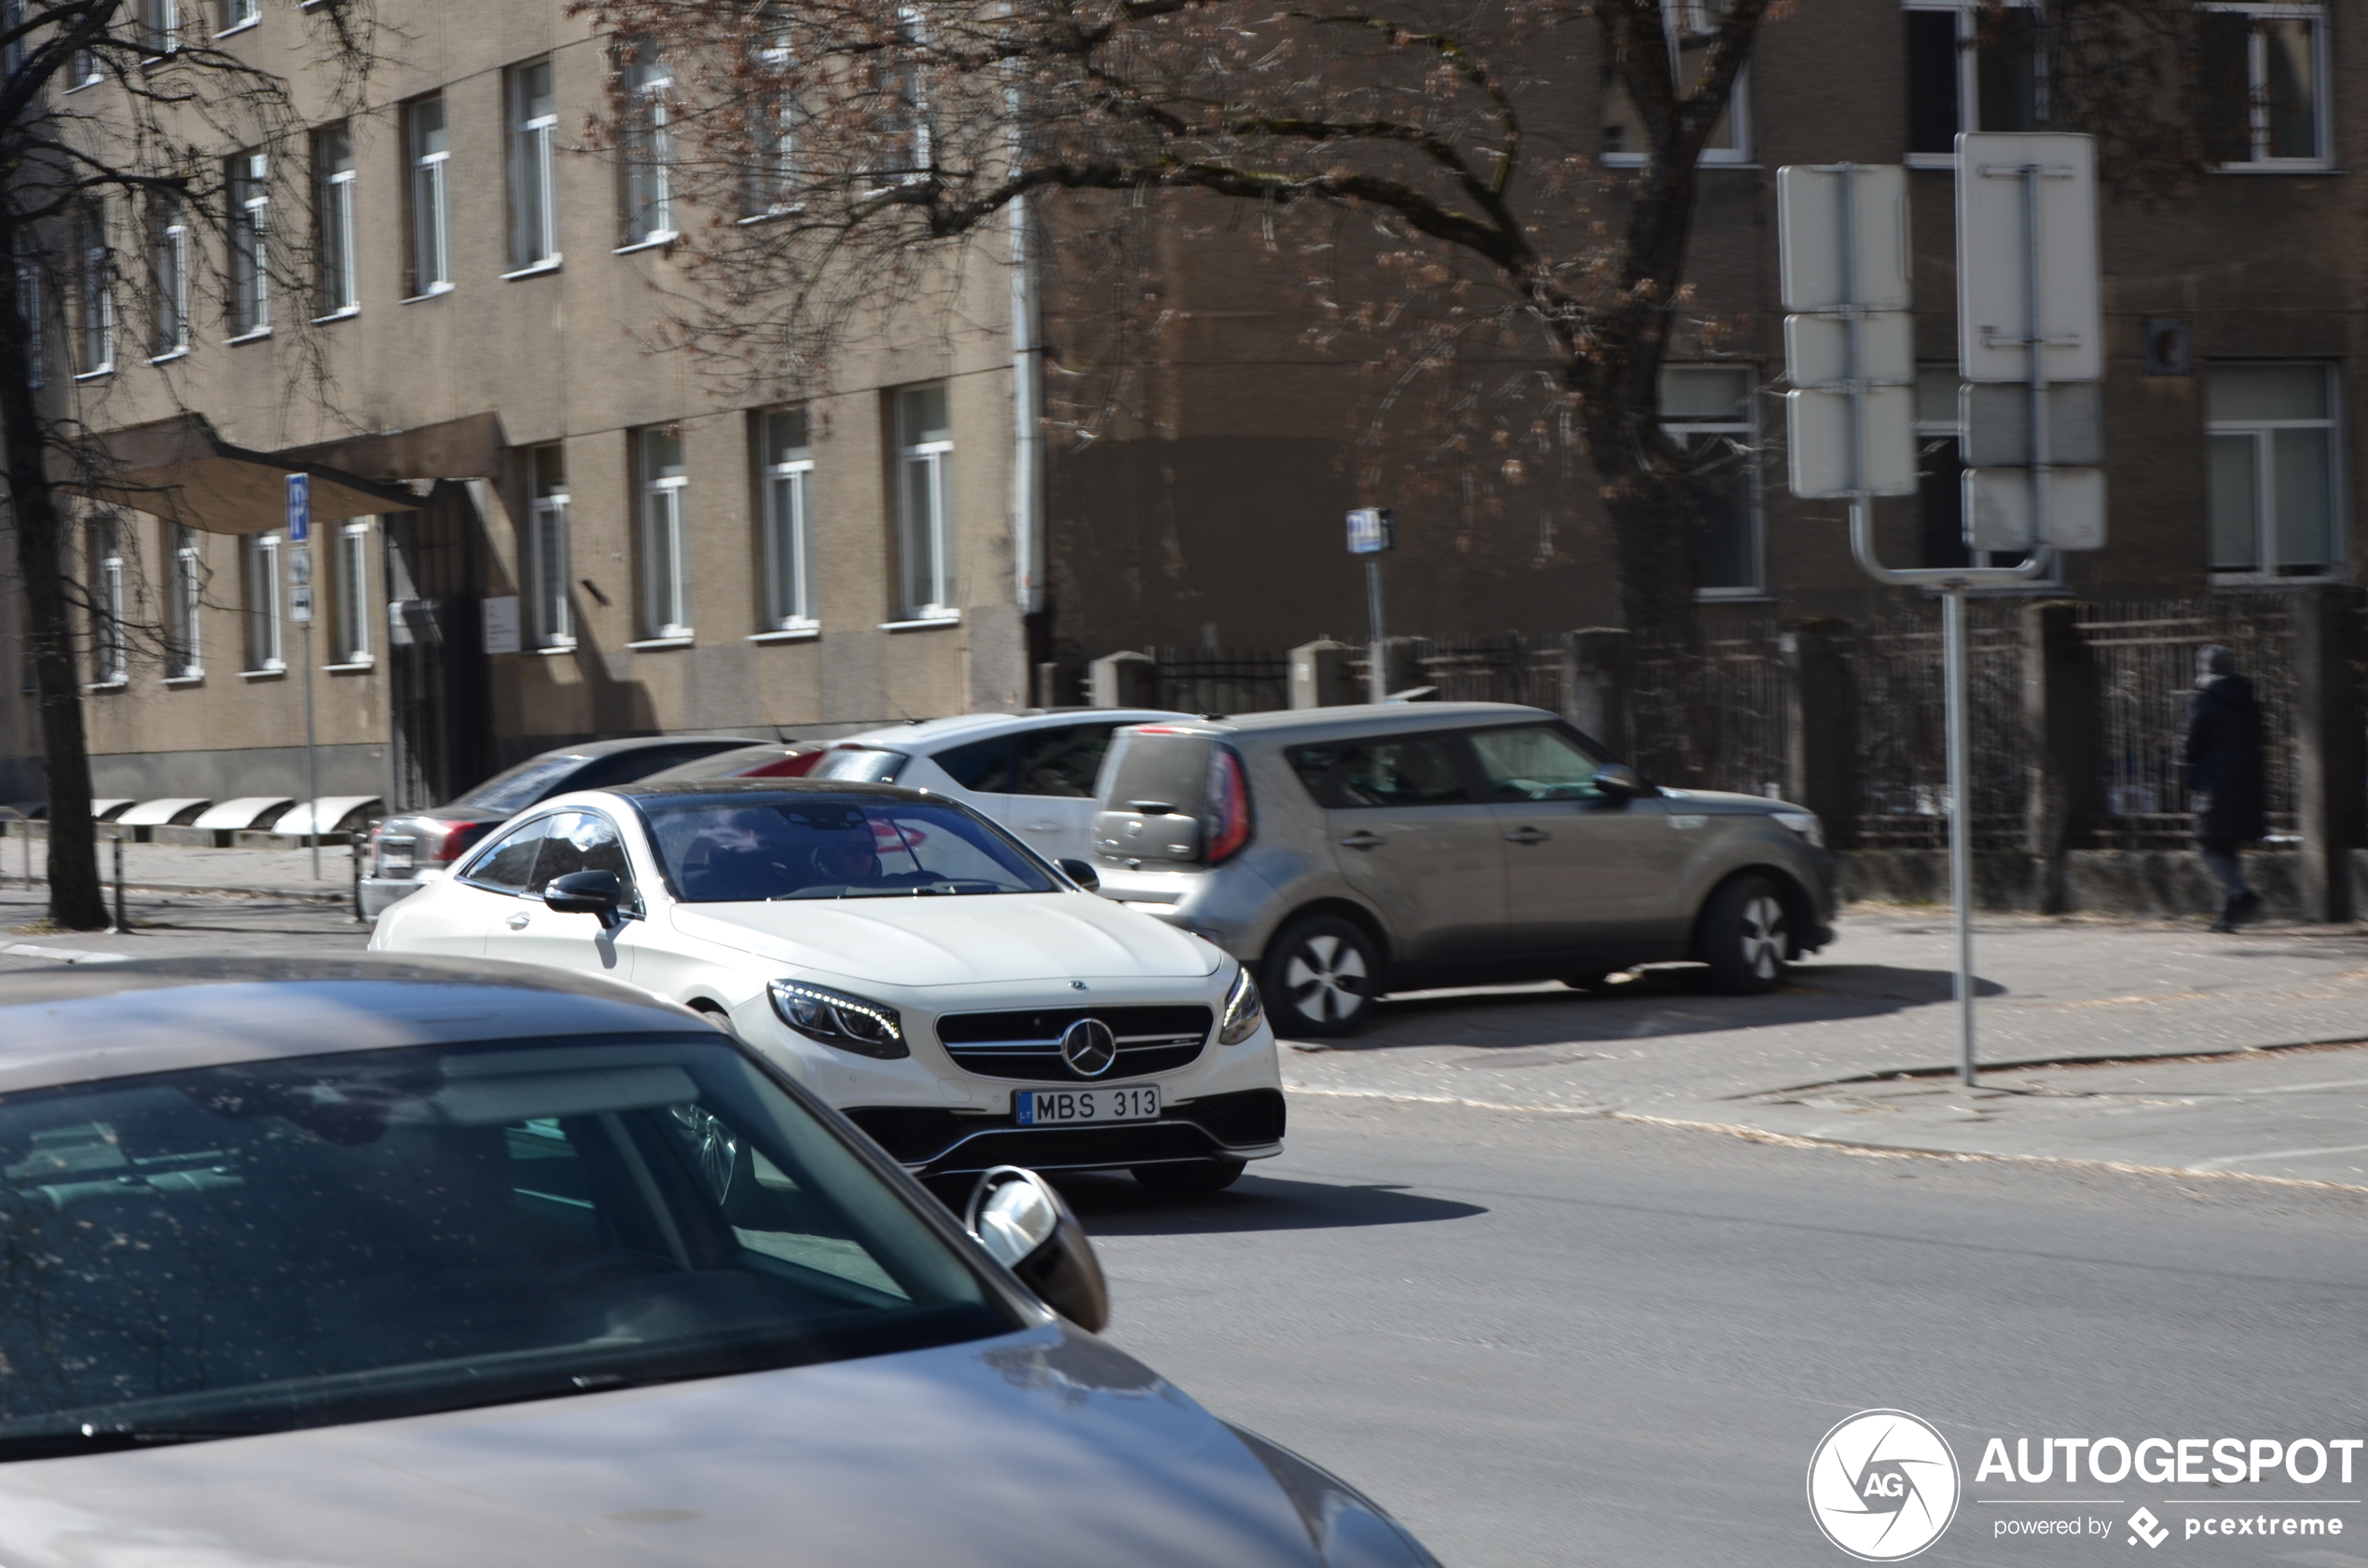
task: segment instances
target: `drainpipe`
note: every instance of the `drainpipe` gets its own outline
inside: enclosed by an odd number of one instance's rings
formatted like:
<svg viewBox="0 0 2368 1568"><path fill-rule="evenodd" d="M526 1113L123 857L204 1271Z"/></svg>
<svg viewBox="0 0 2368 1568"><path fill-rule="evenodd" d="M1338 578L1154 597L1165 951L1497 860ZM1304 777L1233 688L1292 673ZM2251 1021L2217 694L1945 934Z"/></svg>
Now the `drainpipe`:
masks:
<svg viewBox="0 0 2368 1568"><path fill-rule="evenodd" d="M1016 603L1025 618L1041 613L1044 598L1044 509L1041 386L1041 347L1038 337L1036 263L1028 231L1028 207L1025 197L1013 199L1007 207L1012 257L1012 296L1011 299L1014 435L1013 464L1013 529Z"/></svg>

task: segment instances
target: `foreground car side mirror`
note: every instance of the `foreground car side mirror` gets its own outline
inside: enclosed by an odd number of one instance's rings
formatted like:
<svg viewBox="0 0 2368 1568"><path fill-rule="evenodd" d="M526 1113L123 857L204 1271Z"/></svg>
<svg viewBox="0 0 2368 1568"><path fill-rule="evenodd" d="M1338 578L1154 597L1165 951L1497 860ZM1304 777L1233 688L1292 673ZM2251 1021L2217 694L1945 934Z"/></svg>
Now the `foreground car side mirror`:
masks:
<svg viewBox="0 0 2368 1568"><path fill-rule="evenodd" d="M1658 791L1629 764L1614 763L1599 767L1593 775L1593 784L1607 797L1621 800L1656 794Z"/></svg>
<svg viewBox="0 0 2368 1568"><path fill-rule="evenodd" d="M1057 1190L1038 1173L1013 1166L998 1166L984 1174L966 1206L965 1227L981 1245L1051 1307L1090 1332L1099 1332L1109 1321L1108 1284L1085 1232Z"/></svg>
<svg viewBox="0 0 2368 1568"><path fill-rule="evenodd" d="M624 894L622 885L614 873L607 871L585 871L556 877L546 886L544 897L547 908L556 913L595 915L605 928L616 923Z"/></svg>
<svg viewBox="0 0 2368 1568"><path fill-rule="evenodd" d="M1076 859L1062 859L1057 863L1060 870L1072 881L1088 892L1099 892L1098 875L1094 867L1085 861Z"/></svg>

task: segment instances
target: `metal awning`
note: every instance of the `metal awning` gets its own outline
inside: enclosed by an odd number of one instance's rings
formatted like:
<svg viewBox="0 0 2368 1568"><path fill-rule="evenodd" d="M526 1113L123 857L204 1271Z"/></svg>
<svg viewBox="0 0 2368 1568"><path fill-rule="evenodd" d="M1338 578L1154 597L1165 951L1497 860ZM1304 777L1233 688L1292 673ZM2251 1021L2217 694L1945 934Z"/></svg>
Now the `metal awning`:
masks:
<svg viewBox="0 0 2368 1568"><path fill-rule="evenodd" d="M300 472L309 475L311 516L320 522L420 508L424 498L401 482L412 478L486 477L497 473L503 444L499 417L489 413L400 432L351 437L271 454L240 447L222 439L203 415L194 412L96 435L103 456L98 465L73 467L52 458L53 481L62 489L112 502L205 532L249 535L281 528L285 520L285 475Z"/></svg>

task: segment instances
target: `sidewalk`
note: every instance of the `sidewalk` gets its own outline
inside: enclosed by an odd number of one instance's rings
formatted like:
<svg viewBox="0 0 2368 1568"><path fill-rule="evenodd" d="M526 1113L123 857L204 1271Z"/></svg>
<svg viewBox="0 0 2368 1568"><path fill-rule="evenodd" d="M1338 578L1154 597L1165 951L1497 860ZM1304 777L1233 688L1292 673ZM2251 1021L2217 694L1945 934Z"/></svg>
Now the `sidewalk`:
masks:
<svg viewBox="0 0 2368 1568"><path fill-rule="evenodd" d="M222 893L268 895L278 898L350 901L352 850L345 844L324 844L319 850L320 880L311 878L311 849L265 850L128 843L123 846L126 888L175 893ZM25 840L0 840L0 889L24 890ZM103 841L98 847L102 881L112 890L114 845ZM35 881L44 885L45 843L32 843L31 866Z"/></svg>
<svg viewBox="0 0 2368 1568"><path fill-rule="evenodd" d="M1600 997L1550 986L1393 998L1374 1029L1347 1041L1286 1047L1286 1083L1301 1093L1409 1098L1627 1118L1903 1151L2063 1160L2368 1186L2368 1046L2336 1050L2326 1042L2368 1042L2368 932L2355 928L2267 927L2215 937L2197 925L1986 915L1976 925L1982 1085L1970 1094L1955 1086L1956 1035L1948 919L1937 912L1857 905L1845 915L1839 942L1797 969L1792 984L1766 998L1711 995L1695 970L1652 970Z"/></svg>

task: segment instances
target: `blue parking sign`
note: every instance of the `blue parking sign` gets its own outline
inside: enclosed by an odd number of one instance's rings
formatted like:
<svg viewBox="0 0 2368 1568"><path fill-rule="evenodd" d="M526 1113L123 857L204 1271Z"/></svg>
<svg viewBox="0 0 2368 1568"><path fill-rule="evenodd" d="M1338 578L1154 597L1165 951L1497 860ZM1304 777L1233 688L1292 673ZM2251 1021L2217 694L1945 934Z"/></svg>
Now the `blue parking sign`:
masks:
<svg viewBox="0 0 2368 1568"><path fill-rule="evenodd" d="M289 542L301 544L308 541L310 516L309 475L302 473L286 475L286 530Z"/></svg>
<svg viewBox="0 0 2368 1568"><path fill-rule="evenodd" d="M1347 513L1347 550L1353 554L1375 554L1389 550L1393 545L1393 513L1388 508L1359 508Z"/></svg>

